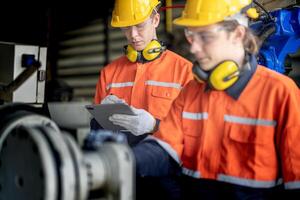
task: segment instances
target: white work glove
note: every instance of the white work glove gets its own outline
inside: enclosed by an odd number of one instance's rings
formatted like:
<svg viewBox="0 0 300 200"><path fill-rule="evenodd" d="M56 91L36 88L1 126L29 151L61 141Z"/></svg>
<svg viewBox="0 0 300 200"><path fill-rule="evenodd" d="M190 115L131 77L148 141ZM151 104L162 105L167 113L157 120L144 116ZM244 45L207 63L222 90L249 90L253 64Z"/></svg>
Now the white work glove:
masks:
<svg viewBox="0 0 300 200"><path fill-rule="evenodd" d="M101 102L100 104L111 104L120 103L124 103L126 104L125 100L121 99L114 95L107 95Z"/></svg>
<svg viewBox="0 0 300 200"><path fill-rule="evenodd" d="M109 119L113 124L118 125L123 127L129 131L136 136L138 136L147 133L151 133L154 129L156 124L156 120L155 119L150 113L143 109L137 109L131 106L132 111L136 115L117 114L113 114L113 115L109 117Z"/></svg>

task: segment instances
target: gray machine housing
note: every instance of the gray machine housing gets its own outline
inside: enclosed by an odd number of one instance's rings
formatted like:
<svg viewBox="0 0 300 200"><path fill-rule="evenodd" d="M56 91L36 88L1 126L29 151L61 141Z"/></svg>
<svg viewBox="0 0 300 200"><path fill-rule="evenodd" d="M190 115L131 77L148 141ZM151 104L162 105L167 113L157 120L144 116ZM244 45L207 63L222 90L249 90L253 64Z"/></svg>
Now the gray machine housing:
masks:
<svg viewBox="0 0 300 200"><path fill-rule="evenodd" d="M22 55L26 54L29 55L34 55L35 59L42 65L29 77L15 90L5 94L7 98L5 101L10 102L36 103L40 104L44 102L44 96L46 76L46 65L47 49L46 47L42 47L30 45L16 44L14 43L0 42L0 86L4 86L7 85L16 79L27 67L22 66Z"/></svg>

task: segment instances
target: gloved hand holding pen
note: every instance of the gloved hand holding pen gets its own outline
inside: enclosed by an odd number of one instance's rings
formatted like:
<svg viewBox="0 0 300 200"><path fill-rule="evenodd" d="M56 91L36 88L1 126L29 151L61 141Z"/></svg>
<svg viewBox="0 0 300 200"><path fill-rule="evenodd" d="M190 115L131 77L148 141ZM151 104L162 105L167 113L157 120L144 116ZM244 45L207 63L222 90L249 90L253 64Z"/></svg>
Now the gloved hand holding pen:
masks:
<svg viewBox="0 0 300 200"><path fill-rule="evenodd" d="M123 127L129 131L133 134L137 136L147 133L151 133L154 129L156 124L156 120L155 119L150 113L143 109L138 109L131 106L131 108L135 115L117 114L113 114L113 115L109 117L109 119L113 124L118 125Z"/></svg>

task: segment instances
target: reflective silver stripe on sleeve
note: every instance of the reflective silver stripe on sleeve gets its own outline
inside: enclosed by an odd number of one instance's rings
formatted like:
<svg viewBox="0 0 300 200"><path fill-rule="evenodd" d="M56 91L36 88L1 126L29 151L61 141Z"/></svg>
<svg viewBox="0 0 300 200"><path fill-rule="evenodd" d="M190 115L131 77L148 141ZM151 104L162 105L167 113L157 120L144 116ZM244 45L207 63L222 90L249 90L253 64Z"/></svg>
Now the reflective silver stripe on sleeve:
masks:
<svg viewBox="0 0 300 200"><path fill-rule="evenodd" d="M167 143L151 135L149 135L143 140L154 140L158 143L160 144L160 145L176 162L181 165L181 161L179 157L178 156L177 152Z"/></svg>
<svg viewBox="0 0 300 200"><path fill-rule="evenodd" d="M271 188L277 185L277 181L260 181L249 179L241 178L227 175L221 174L219 174L217 178L217 180L239 185L244 186L255 188Z"/></svg>
<svg viewBox="0 0 300 200"><path fill-rule="evenodd" d="M277 122L273 120L258 119L252 118L241 117L237 116L229 115L224 115L224 121L236 123L241 124L250 125L271 126L276 126Z"/></svg>
<svg viewBox="0 0 300 200"><path fill-rule="evenodd" d="M284 183L285 190L286 189L300 189L300 181L291 181L293 182L288 182Z"/></svg>
<svg viewBox="0 0 300 200"><path fill-rule="evenodd" d="M183 167L182 169L182 173L188 176L190 176L194 178L200 178L201 176L200 172L188 169L188 168Z"/></svg>
<svg viewBox="0 0 300 200"><path fill-rule="evenodd" d="M186 119L199 120L208 119L208 113L205 112L201 113L197 113L187 112L183 111L185 112L182 112L182 118Z"/></svg>
<svg viewBox="0 0 300 200"><path fill-rule="evenodd" d="M107 85L106 89L109 90L111 88L119 88L126 87L130 87L134 85L134 82L124 82L122 83L112 83Z"/></svg>
<svg viewBox="0 0 300 200"><path fill-rule="evenodd" d="M157 81L149 80L144 83L147 85L151 85L156 86L167 87L179 89L182 89L182 86L178 83L167 82L163 82Z"/></svg>

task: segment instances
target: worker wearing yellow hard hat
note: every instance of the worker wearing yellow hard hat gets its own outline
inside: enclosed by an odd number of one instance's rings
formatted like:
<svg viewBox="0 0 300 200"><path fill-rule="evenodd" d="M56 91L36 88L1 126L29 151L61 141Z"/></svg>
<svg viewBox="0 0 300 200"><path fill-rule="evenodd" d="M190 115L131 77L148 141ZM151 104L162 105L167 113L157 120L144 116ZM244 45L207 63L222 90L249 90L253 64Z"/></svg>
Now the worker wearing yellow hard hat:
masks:
<svg viewBox="0 0 300 200"><path fill-rule="evenodd" d="M172 105L171 109L166 118L161 121L158 131L150 138L134 148L137 166L137 174L141 176L165 176L180 167L183 195L182 199L291 199L291 194L300 196L300 149L298 144L300 137L300 96L299 89L292 79L257 64L255 56L258 50L256 38L248 28L248 16L256 17L256 12L252 9L250 0L187 0L184 10L179 18L175 19L174 23L185 28L185 36L190 45L190 51L194 56L196 61L193 67L195 79L189 82L183 89Z"/></svg>
<svg viewBox="0 0 300 200"><path fill-rule="evenodd" d="M112 15L111 26L121 28L128 42L124 47L124 54L103 68L98 82L96 88L96 92L94 100L96 104L103 103L118 103L122 102L131 106L136 115L134 117L127 115L112 115L110 119L113 123L121 126L125 129L131 132L130 136L129 140L138 138L132 136L140 136L153 131L158 121L164 118L167 114L172 102L186 83L193 78L191 70L192 66L190 62L178 55L168 50L163 42L159 41L156 33L156 29L159 25L160 21L159 7L161 2L157 0L116 0L114 6ZM135 143L140 140L132 141Z"/></svg>
<svg viewBox="0 0 300 200"><path fill-rule="evenodd" d="M149 20L151 15L154 17L158 12L158 9L161 3L157 0L148 0L122 1L116 0L113 12L112 17L111 23L112 27L119 27L124 30L124 32L129 42L129 43L125 48L125 53L128 59L133 62L140 61L142 62L151 61L159 57L165 46L158 41L155 29L149 30L144 35L144 41L142 42L136 41L126 33L129 33L129 29L137 27L137 30L142 30ZM158 27L159 21L159 17L154 21L154 28ZM155 52L151 52L151 48L157 51Z"/></svg>
<svg viewBox="0 0 300 200"><path fill-rule="evenodd" d="M166 48L166 44L158 39L156 31L160 22L160 17L159 10L161 2L157 0L115 0L111 23L112 27L120 28L127 39L127 44L124 44L124 54L111 62L101 70L99 79L96 87L96 91L94 99L94 104L105 104L124 103L130 105L134 115L117 114L111 115L109 119L113 124L121 126L124 131L122 131L127 137L128 142L132 147L138 143L148 135L153 133L157 128L160 122L168 113L173 101L178 95L183 87L193 78L192 71L192 63L184 58ZM94 130L101 128L97 122L93 119L91 125ZM150 199L152 192L148 191L149 195L143 192L139 192ZM151 184L156 186L160 184ZM137 198L141 198L138 194ZM141 188L139 184L138 189Z"/></svg>

